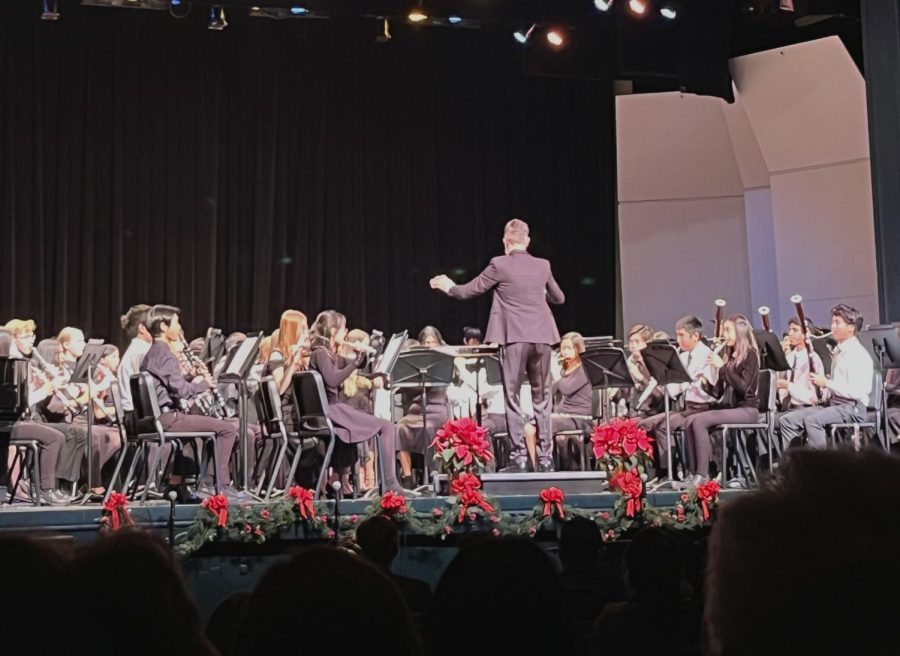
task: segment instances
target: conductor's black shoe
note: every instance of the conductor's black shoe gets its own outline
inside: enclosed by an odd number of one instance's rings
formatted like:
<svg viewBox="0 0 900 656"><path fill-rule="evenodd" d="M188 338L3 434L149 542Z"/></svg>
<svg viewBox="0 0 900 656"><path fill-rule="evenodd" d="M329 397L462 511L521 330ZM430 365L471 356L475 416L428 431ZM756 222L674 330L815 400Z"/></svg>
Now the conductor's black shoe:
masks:
<svg viewBox="0 0 900 656"><path fill-rule="evenodd" d="M527 468L526 461L521 461L519 462L512 462L505 467L501 469L501 473L523 473L527 472Z"/></svg>

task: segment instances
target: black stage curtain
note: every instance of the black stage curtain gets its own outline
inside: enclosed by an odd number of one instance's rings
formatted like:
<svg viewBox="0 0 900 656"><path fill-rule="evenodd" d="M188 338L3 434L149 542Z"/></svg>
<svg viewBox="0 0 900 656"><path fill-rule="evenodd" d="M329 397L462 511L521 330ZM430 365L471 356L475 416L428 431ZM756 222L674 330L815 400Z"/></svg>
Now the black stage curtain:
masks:
<svg viewBox="0 0 900 656"><path fill-rule="evenodd" d="M180 306L189 338L212 324L229 330L273 330L283 308L302 309L311 319L325 307L345 311L352 326L392 331L436 324L456 344L462 325L486 325L490 299L460 304L428 289L428 277L441 272L466 281L500 253L503 222L516 215L531 223L534 254L549 257L569 300L556 312L560 329L607 335L615 328L615 173L613 99L608 82L524 77L520 50L506 30L399 29L389 44L374 43L380 24L332 20L278 21L232 16L225 32L208 32L200 6L182 21L162 12L87 7L61 1L62 18L56 23L39 20L39 2L14 1L0 6L0 215L4 236L0 245L0 318L34 317L44 337L67 325L81 326L87 334L121 342L117 318L130 304L164 302Z"/></svg>

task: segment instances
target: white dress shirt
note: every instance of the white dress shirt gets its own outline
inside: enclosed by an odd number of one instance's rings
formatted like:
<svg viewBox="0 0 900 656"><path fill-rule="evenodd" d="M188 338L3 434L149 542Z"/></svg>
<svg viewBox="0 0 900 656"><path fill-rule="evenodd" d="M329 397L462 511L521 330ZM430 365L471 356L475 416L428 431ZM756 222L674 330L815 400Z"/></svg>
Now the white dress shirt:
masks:
<svg viewBox="0 0 900 656"><path fill-rule="evenodd" d="M718 370L708 362L708 357L712 352L710 348L700 341L691 351L679 351L679 358L686 371L691 378L691 382L677 385L670 385L670 396L675 387L675 393L684 392L686 403L708 404L713 403L716 399L704 390L701 381L701 377L705 378L710 384L715 385L718 379Z"/></svg>
<svg viewBox="0 0 900 656"><path fill-rule="evenodd" d="M117 382L119 387L123 412L128 412L134 410L130 387L130 377L140 372L140 366L146 353L150 350L151 344L138 338L134 338L129 345L121 358L119 367L117 371Z"/></svg>
<svg viewBox="0 0 900 656"><path fill-rule="evenodd" d="M791 370L780 374L790 382L786 390L779 390L779 395L783 398L785 393L790 395L792 407L798 407L814 405L819 403L814 384L809 380L810 368L810 358L804 346L798 349L794 349L785 355ZM824 367L820 356L813 350L812 359L814 371L819 374L824 373Z"/></svg>
<svg viewBox="0 0 900 656"><path fill-rule="evenodd" d="M831 405L837 405L856 402L867 408L873 383L874 364L871 357L855 335L837 345L832 360L832 373L831 378L827 383L827 388L831 393Z"/></svg>

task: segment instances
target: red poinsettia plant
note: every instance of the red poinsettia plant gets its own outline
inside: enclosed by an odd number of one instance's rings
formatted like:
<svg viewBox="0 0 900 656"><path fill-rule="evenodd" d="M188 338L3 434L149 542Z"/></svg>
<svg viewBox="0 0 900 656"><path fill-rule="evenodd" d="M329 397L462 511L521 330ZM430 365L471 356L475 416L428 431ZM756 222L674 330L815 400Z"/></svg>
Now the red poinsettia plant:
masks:
<svg viewBox="0 0 900 656"><path fill-rule="evenodd" d="M604 469L611 478L615 472L637 468L642 472L652 463L653 453L653 438L640 428L637 420L629 418L617 418L595 428L591 438L593 450L598 467Z"/></svg>
<svg viewBox="0 0 900 656"><path fill-rule="evenodd" d="M434 459L442 463L446 472L452 476L462 472L475 472L484 470L486 466L493 458L490 442L487 438L488 430L469 418L455 420L449 420L438 430L431 446L434 451Z"/></svg>
<svg viewBox="0 0 900 656"><path fill-rule="evenodd" d="M381 497L380 504L381 512L386 515L392 516L406 514L408 510L405 497L392 491L388 491Z"/></svg>

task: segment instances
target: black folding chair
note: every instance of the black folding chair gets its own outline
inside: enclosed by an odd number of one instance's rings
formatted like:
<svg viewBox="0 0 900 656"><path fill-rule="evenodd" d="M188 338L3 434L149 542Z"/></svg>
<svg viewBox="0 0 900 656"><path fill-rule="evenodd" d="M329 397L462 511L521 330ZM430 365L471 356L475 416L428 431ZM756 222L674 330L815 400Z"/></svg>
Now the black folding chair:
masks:
<svg viewBox="0 0 900 656"><path fill-rule="evenodd" d="M326 438L328 442L314 497L318 499L328 473L335 444L337 438L330 416L329 405L321 375L315 371L306 371L295 374L292 380L294 406L299 420L297 435L298 440L315 439L317 444L319 439ZM298 447L292 461L288 481L293 482L303 449Z"/></svg>
<svg viewBox="0 0 900 656"><path fill-rule="evenodd" d="M138 443L131 439L125 425L126 424L124 410L121 401L121 395L117 382L110 387L110 393L115 411L118 429L122 444L112 476L103 498L103 503L106 503L110 496L115 491L116 483L120 476L123 465L131 446ZM128 490L123 485L123 490Z"/></svg>
<svg viewBox="0 0 900 656"><path fill-rule="evenodd" d="M198 474L198 481L205 474L210 456L212 460L213 480L214 490L218 493L220 483L217 472L217 463L216 436L215 432L168 432L164 430L161 421L162 413L159 406L155 379L147 371L133 375L129 382L132 394L137 430L136 438L141 445L142 459L146 464L147 475L141 501L146 501L150 486L151 480L162 482L166 466L161 466L161 457L166 445L171 445L174 450L169 459L182 452L185 441L201 441L203 454ZM136 457L131 463L124 487L127 491L134 478L136 466L139 459ZM160 447L154 451L149 448L154 444Z"/></svg>
<svg viewBox="0 0 900 656"><path fill-rule="evenodd" d="M851 422L840 422L826 425L827 435L832 445L836 446L849 429L852 436L858 436L861 430L870 430L877 439L881 425L881 413L884 390L883 380L881 372L875 371L873 375L873 384L870 396L870 401L867 410L867 419L863 421ZM891 446L882 440L882 446L889 454ZM872 416L875 420L868 420L868 416Z"/></svg>
<svg viewBox="0 0 900 656"><path fill-rule="evenodd" d="M759 432L765 431L766 437L767 452L771 461L772 454L775 447L774 430L777 385L772 384L775 377L772 371L762 370L759 374L757 393L758 401L759 418L757 422L743 423L728 423L712 427L711 431L722 430L722 450L723 478L727 478L728 464L727 449L730 434L734 434L736 468L739 476L743 475L748 485L754 484L759 485L758 472L750 457L746 439L748 434L752 434L758 437Z"/></svg>

